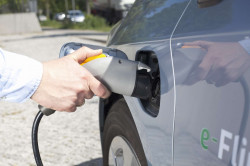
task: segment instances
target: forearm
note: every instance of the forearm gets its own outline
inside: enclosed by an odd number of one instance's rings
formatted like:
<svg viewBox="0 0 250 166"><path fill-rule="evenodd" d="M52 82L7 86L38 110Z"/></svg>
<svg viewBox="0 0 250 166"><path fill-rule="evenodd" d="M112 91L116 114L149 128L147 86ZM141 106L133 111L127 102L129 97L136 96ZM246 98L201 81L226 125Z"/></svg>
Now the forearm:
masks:
<svg viewBox="0 0 250 166"><path fill-rule="evenodd" d="M250 53L250 39L247 39L239 41L240 45L244 48L246 52L248 52L249 55Z"/></svg>
<svg viewBox="0 0 250 166"><path fill-rule="evenodd" d="M0 98L3 100L14 102L22 102L31 97L38 87L40 83L42 77L43 69L43 65L39 62L25 56L5 51L0 49Z"/></svg>

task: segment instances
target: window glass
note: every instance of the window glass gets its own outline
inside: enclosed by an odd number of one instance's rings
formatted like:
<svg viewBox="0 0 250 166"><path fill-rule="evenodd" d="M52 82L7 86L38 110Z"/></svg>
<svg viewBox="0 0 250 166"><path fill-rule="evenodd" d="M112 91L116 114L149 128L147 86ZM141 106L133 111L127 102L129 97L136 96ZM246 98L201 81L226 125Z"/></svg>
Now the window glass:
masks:
<svg viewBox="0 0 250 166"><path fill-rule="evenodd" d="M187 4L188 0L137 0L129 12L126 18L122 22L121 26L118 29L118 33L116 33L115 37L111 39L110 43L112 44L135 43L133 42L148 41L158 39L164 39L168 38L172 32L174 27Z"/></svg>
<svg viewBox="0 0 250 166"><path fill-rule="evenodd" d="M182 34L189 33L194 33L198 34L200 33L204 34L204 32L209 31L210 33L214 31L219 33L236 31L249 30L250 24L249 18L250 14L250 9L249 11L250 4L250 0L222 0L219 4L209 7L203 8L199 8L198 3L197 5L197 0L193 0L189 6L175 32L175 34Z"/></svg>

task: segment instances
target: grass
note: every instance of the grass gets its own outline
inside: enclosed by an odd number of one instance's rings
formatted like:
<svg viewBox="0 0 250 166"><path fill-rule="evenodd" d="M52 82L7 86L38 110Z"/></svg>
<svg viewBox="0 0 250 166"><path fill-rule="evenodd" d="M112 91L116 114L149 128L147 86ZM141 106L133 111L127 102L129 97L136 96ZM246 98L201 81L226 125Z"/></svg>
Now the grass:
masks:
<svg viewBox="0 0 250 166"><path fill-rule="evenodd" d="M45 21L41 21L40 24L42 27L50 27L60 29L63 27L63 22L61 22L53 20L49 20Z"/></svg>
<svg viewBox="0 0 250 166"><path fill-rule="evenodd" d="M49 20L41 22L40 23L42 27L50 27L58 29L74 29L91 30L108 31L112 30L111 29L111 26L108 25L105 19L97 16L90 15L86 15L83 23L74 23L67 21L60 22L60 21L53 20Z"/></svg>

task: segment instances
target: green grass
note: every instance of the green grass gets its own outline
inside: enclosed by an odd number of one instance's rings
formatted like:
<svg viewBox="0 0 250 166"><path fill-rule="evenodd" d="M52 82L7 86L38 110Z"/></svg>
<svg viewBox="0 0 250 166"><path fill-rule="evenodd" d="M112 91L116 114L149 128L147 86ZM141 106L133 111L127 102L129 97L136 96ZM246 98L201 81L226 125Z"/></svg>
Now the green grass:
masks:
<svg viewBox="0 0 250 166"><path fill-rule="evenodd" d="M63 27L63 22L61 22L53 20L49 20L45 21L41 21L40 24L42 27L50 27L60 29Z"/></svg>
<svg viewBox="0 0 250 166"><path fill-rule="evenodd" d="M74 23L67 21L61 22L53 20L51 20L40 22L41 26L44 27L50 27L60 29L74 29L91 30L108 31L110 31L112 27L107 24L105 19L97 16L90 15L86 15L83 23Z"/></svg>

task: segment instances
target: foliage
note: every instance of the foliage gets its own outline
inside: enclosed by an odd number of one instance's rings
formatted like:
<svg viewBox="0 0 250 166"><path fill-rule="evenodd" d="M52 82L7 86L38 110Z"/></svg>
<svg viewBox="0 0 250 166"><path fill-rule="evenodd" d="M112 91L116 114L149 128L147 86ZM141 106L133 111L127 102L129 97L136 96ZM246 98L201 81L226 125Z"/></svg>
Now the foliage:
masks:
<svg viewBox="0 0 250 166"><path fill-rule="evenodd" d="M61 12L66 12L67 10L71 10L73 9L72 4L72 0L37 0L38 14L41 15L47 15L47 17L52 19L55 14ZM26 12L27 7L28 9L28 4L29 0L0 0L0 13L13 13ZM87 4L91 5L91 4L90 0L74 0L75 2L75 9L78 10L87 11ZM88 1L89 3L86 2Z"/></svg>
<svg viewBox="0 0 250 166"><path fill-rule="evenodd" d="M24 8L27 3L27 0L0 0L0 13L11 13L24 12Z"/></svg>
<svg viewBox="0 0 250 166"><path fill-rule="evenodd" d="M67 21L61 22L56 21L52 20L48 20L48 21L41 22L41 26L45 26L50 27L64 29L82 29L95 30L108 31L112 28L107 24L105 19L97 16L90 15L86 15L83 23L75 23Z"/></svg>
<svg viewBox="0 0 250 166"><path fill-rule="evenodd" d="M50 27L60 29L63 27L63 22L59 22L54 20L49 20L45 21L41 21L40 24L42 27Z"/></svg>
<svg viewBox="0 0 250 166"><path fill-rule="evenodd" d="M53 19L53 16L57 13L62 12L66 12L67 10L71 10L73 9L72 5L71 0L38 0L38 8L40 13L38 14L42 14L47 15L48 18ZM86 1L88 0L75 0L75 9L77 10L86 11Z"/></svg>
<svg viewBox="0 0 250 166"><path fill-rule="evenodd" d="M102 18L97 16L90 15L86 15L85 19L83 23L77 23L67 22L64 24L64 28L79 29L96 29L101 28L99 29L108 28L108 26L105 20L105 19Z"/></svg>

